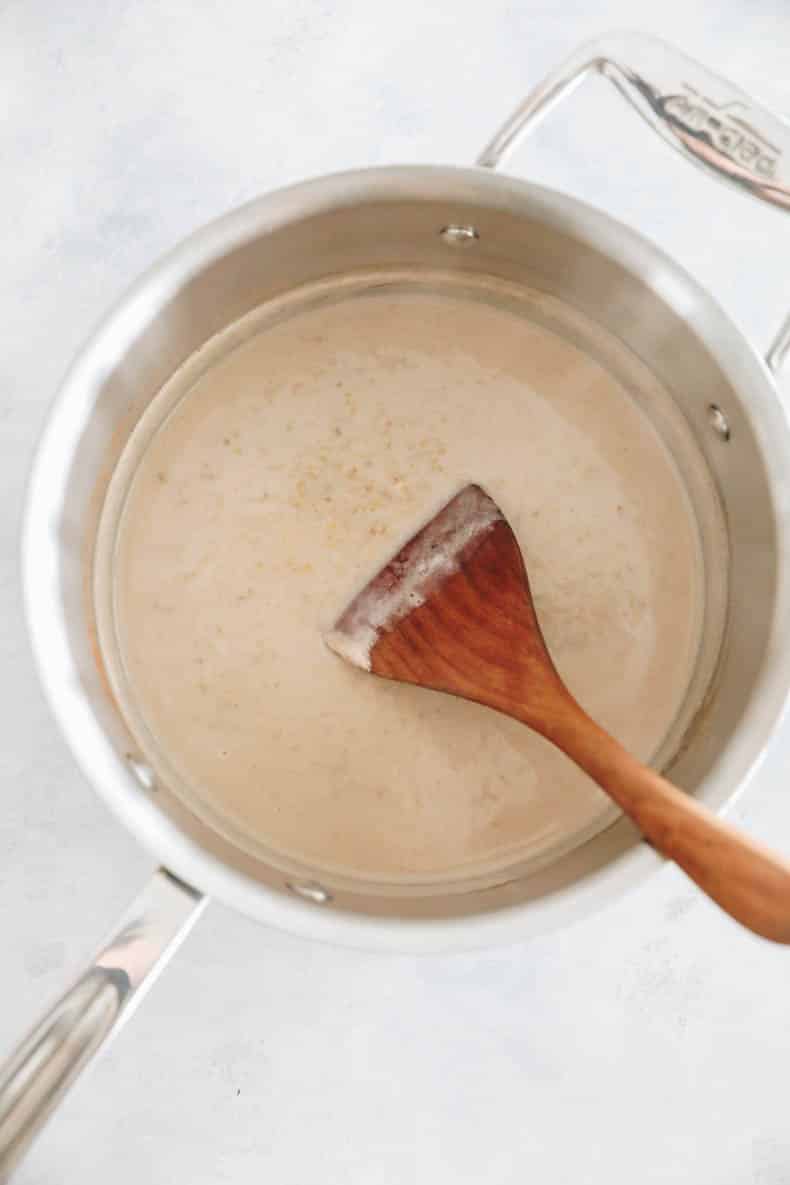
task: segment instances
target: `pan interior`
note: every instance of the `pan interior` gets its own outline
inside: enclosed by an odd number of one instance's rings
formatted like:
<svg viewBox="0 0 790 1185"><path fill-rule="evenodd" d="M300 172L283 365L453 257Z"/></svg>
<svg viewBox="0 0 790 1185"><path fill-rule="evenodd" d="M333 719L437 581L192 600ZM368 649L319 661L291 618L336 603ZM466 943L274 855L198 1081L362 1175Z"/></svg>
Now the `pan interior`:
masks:
<svg viewBox="0 0 790 1185"><path fill-rule="evenodd" d="M482 708L413 688L386 684L345 668L321 646L321 633L357 588L434 509L466 481L479 481L501 503L522 544L541 621L559 668L584 705L642 757L667 770L687 747L713 687L727 609L727 543L720 501L694 433L676 400L621 340L552 294L492 276L388 268L332 277L267 302L213 338L183 364L146 409L114 470L102 513L95 559L95 589L100 642L112 688L130 731L161 782L207 825L235 847L289 876L309 876L329 885L375 886L377 893L445 892L501 883L551 864L611 825L618 813L604 796L538 737Z"/></svg>

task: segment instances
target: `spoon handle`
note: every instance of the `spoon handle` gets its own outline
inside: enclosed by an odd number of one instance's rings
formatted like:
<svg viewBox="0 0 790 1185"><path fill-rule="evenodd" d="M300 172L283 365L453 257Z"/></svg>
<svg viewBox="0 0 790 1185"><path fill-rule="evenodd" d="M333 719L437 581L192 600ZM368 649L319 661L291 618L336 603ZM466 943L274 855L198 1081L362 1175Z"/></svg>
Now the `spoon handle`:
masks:
<svg viewBox="0 0 790 1185"><path fill-rule="evenodd" d="M573 700L557 718L549 738L585 771L628 815L651 845L682 868L687 875L726 912L752 931L778 943L790 943L790 863L719 819L704 806L675 787L653 770L643 765L585 714Z"/></svg>

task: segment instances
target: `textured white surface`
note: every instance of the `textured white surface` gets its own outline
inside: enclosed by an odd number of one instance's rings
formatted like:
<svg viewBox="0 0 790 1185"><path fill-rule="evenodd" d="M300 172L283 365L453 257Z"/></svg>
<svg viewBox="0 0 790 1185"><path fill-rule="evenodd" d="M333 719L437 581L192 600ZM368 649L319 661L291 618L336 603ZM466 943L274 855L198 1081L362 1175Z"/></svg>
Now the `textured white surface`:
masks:
<svg viewBox="0 0 790 1185"><path fill-rule="evenodd" d="M777 1185L790 1181L786 1067L790 1054L789 955L742 934L668 869L621 904L573 930L496 953L423 960L366 956L307 945L212 908L133 1021L74 1091L18 1175L23 1183L276 1182L281 1185L461 1183ZM148 872L150 860L107 814L78 774L44 707L29 658L19 606L16 541L23 482L37 430L60 373L103 309L159 253L200 223L262 190L329 169L405 160L468 162L525 89L584 38L616 26L640 27L660 34L790 113L790 26L786 0L669 0L650 6L628 0L490 0L485 6L458 0L285 0L208 2L0 0L0 117L3 182L0 188L0 433L0 686L3 696L0 836L1 1050L5 1050L95 945ZM546 125L513 169L579 193L653 235L710 286L758 345L767 343L788 302L790 221L688 171L597 83ZM757 832L790 851L789 741L737 813Z"/></svg>

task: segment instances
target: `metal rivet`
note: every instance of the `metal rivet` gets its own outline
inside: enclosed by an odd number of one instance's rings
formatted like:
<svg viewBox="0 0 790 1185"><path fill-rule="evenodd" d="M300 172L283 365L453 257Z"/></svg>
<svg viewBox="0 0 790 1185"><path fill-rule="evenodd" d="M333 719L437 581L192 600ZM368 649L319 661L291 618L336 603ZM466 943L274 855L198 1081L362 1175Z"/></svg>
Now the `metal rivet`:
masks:
<svg viewBox="0 0 790 1185"><path fill-rule="evenodd" d="M131 755L127 755L127 761L130 769L133 774L142 788L149 792L155 790L156 786L156 779L153 771L147 763Z"/></svg>
<svg viewBox="0 0 790 1185"><path fill-rule="evenodd" d="M708 419L713 429L720 438L724 441L729 441L731 435L729 423L724 413L718 405L710 404L708 408Z"/></svg>
<svg viewBox="0 0 790 1185"><path fill-rule="evenodd" d="M332 896L330 892L318 883L314 882L288 882L286 887L296 894L316 904L325 904L331 902Z"/></svg>
<svg viewBox="0 0 790 1185"><path fill-rule="evenodd" d="M472 244L480 238L477 228L472 225L449 224L441 229L439 233L445 243L455 246L463 246Z"/></svg>

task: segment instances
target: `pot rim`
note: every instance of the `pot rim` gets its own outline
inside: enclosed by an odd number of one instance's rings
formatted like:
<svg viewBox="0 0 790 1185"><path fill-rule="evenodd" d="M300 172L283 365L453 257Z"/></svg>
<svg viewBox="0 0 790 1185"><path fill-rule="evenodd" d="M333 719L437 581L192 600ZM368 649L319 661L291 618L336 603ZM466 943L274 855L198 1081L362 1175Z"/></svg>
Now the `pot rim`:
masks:
<svg viewBox="0 0 790 1185"><path fill-rule="evenodd" d="M137 327L190 277L232 248L307 214L317 214L349 201L401 196L448 199L448 190L461 182L482 204L517 203L545 222L614 258L626 270L643 274L657 295L687 321L739 390L748 392L749 415L765 464L773 495L777 537L777 592L769 646L751 700L721 759L700 786L699 796L717 811L731 804L756 775L786 716L790 687L790 593L786 569L790 546L790 464L790 422L768 366L701 284L640 234L579 200L531 182L471 166L401 165L343 172L303 182L263 195L205 225L178 244L136 280L97 326L67 372L53 401L37 448L26 495L21 543L25 615L41 684L60 729L84 775L126 827L175 875L244 914L289 933L352 947L413 952L458 950L511 943L578 920L618 898L665 862L643 842L576 882L537 900L463 918L441 919L392 919L357 914L278 893L218 860L183 832L149 799L112 745L81 686L69 645L60 581L58 527L75 445L93 405L93 389L118 341L131 341Z"/></svg>

